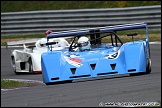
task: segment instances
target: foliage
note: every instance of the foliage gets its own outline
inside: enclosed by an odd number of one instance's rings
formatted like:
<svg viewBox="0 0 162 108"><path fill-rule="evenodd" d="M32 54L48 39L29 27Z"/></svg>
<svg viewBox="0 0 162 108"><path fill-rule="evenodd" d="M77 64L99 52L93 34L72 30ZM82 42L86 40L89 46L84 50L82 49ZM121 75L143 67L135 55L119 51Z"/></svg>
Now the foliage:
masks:
<svg viewBox="0 0 162 108"><path fill-rule="evenodd" d="M1 12L15 12L30 11L47 10L59 10L76 9L84 9L101 8L121 8L128 7L143 6L160 5L161 5L161 1L1 1Z"/></svg>
<svg viewBox="0 0 162 108"><path fill-rule="evenodd" d="M16 81L5 79L1 79L1 88L16 88L24 85L24 83L22 82Z"/></svg>
<svg viewBox="0 0 162 108"><path fill-rule="evenodd" d="M28 87L40 85L40 83L26 82L18 81L6 79L1 79L1 89L10 89L22 87Z"/></svg>

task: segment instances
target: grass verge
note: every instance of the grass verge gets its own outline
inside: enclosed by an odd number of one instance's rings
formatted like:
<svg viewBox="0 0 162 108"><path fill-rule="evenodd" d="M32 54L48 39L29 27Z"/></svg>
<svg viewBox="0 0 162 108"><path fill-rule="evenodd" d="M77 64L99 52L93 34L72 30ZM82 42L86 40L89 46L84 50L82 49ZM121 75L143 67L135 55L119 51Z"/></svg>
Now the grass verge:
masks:
<svg viewBox="0 0 162 108"><path fill-rule="evenodd" d="M10 89L22 87L30 87L39 85L41 83L39 83L35 82L37 83L31 82L24 82L12 80L6 79L1 79L1 89Z"/></svg>
<svg viewBox="0 0 162 108"><path fill-rule="evenodd" d="M20 35L6 36L1 36L1 46L6 46L6 42L15 41L28 39L37 38L41 38L45 37L44 34L32 34L30 35ZM155 41L161 42L161 30L159 31L155 31L151 30L153 31L149 31L149 41L152 42L157 42ZM126 32L120 32L119 36L123 42L131 41L131 38L129 38L126 36L124 36L128 33ZM134 38L137 40L144 40L145 38L145 32L143 31L138 31L139 35Z"/></svg>

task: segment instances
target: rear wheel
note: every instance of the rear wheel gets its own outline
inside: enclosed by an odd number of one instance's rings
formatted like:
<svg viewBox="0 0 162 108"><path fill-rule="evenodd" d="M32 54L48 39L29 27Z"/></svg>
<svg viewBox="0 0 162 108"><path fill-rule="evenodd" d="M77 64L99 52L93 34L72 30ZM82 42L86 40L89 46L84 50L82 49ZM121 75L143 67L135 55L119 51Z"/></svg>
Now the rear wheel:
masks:
<svg viewBox="0 0 162 108"><path fill-rule="evenodd" d="M30 57L28 61L29 67L29 73L35 74L34 73L33 68L32 59Z"/></svg>
<svg viewBox="0 0 162 108"><path fill-rule="evenodd" d="M11 64L13 68L14 73L17 74L18 74L16 71L16 70L15 57L13 56L11 56Z"/></svg>

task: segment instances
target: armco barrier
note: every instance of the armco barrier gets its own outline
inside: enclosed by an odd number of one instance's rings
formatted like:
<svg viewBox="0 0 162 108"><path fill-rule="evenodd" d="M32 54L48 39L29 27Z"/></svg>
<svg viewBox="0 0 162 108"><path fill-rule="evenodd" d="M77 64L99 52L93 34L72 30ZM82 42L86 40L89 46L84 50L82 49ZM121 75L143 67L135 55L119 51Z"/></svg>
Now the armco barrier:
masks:
<svg viewBox="0 0 162 108"><path fill-rule="evenodd" d="M153 6L145 6L137 7L117 8L110 8L90 9L85 9L65 10L58 10L38 11L18 12L11 12L1 13L1 36L17 35L28 34L41 34L45 32L46 30L50 29L54 31L70 30L75 29L83 29L93 27L98 27L115 25L119 24L132 23L146 22L148 25L149 29L156 30L161 30L161 5L155 5Z"/></svg>

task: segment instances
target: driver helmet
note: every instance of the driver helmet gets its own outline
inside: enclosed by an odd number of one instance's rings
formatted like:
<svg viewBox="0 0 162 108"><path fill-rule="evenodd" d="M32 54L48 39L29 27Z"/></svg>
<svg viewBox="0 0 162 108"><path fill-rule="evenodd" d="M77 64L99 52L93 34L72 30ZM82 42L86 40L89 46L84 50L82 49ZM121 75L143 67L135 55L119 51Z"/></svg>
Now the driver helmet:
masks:
<svg viewBox="0 0 162 108"><path fill-rule="evenodd" d="M52 30L48 30L45 32L45 36L46 36L51 33L52 33Z"/></svg>
<svg viewBox="0 0 162 108"><path fill-rule="evenodd" d="M81 36L78 40L79 47L80 51L89 50L90 50L90 42L88 38L84 36L82 38Z"/></svg>

